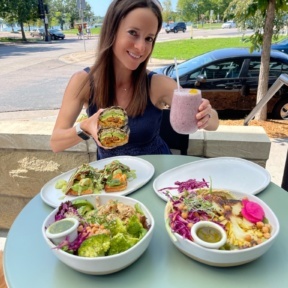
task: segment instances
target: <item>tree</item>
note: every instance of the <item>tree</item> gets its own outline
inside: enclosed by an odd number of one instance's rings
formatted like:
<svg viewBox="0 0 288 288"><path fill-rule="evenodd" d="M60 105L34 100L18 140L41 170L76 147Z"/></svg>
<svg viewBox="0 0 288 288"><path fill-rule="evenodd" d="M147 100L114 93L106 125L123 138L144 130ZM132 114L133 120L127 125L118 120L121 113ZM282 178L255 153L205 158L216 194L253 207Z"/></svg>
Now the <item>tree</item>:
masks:
<svg viewBox="0 0 288 288"><path fill-rule="evenodd" d="M252 50L260 49L262 47L261 61L259 77L259 83L257 93L257 103L264 97L268 90L269 65L270 59L270 53L273 34L276 38L283 22L278 20L282 17L284 11L288 11L288 5L285 0L232 0L226 11L226 15L234 14L236 22L244 24L246 20L254 21L254 33L250 38L252 44L251 49ZM267 107L265 106L254 118L258 120L267 120ZM277 27L273 32L274 26Z"/></svg>
<svg viewBox="0 0 288 288"><path fill-rule="evenodd" d="M79 20L80 18L76 0L49 0L51 1L49 17L49 20L60 24L62 30L65 23L69 23L69 27L75 28L74 27L75 22ZM86 7L83 14L84 16L84 20L88 22L90 22L93 18L94 20L94 14L91 10L91 6L86 2Z"/></svg>
<svg viewBox="0 0 288 288"><path fill-rule="evenodd" d="M172 16L173 11L172 10L172 5L171 0L164 0L162 4L163 8L162 17L163 17L163 21L167 23L172 20L173 17Z"/></svg>
<svg viewBox="0 0 288 288"><path fill-rule="evenodd" d="M223 19L223 17L224 13L228 6L231 1L229 0L178 0L177 4L177 8L179 12L185 21L195 21L199 22L200 21L203 23L205 19L210 19L210 12L213 11L213 17L219 19Z"/></svg>
<svg viewBox="0 0 288 288"><path fill-rule="evenodd" d="M19 24L21 28L22 38L23 41L27 41L24 30L24 24L34 19L35 20L38 16L38 0L1 0L0 9L0 16L4 18L7 22L13 25L13 24L17 23Z"/></svg>

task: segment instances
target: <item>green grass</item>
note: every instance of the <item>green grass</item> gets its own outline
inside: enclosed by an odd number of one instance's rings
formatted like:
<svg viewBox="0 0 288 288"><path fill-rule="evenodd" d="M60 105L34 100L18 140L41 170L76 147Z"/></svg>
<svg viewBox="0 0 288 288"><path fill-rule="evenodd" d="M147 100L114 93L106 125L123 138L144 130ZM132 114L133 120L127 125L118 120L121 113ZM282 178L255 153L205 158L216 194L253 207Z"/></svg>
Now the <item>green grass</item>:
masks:
<svg viewBox="0 0 288 288"><path fill-rule="evenodd" d="M203 26L200 22L200 24L197 24L197 28L200 29L220 29L223 23L204 23ZM193 27L195 27L195 24L193 24Z"/></svg>
<svg viewBox="0 0 288 288"><path fill-rule="evenodd" d="M64 34L70 35L68 34L72 35L74 34L74 35L78 33L78 29L74 28L76 29L63 30ZM100 29L102 28L98 27L96 28L92 28L90 29L91 33L91 34L96 35L100 34ZM86 31L84 28L84 32L86 33Z"/></svg>
<svg viewBox="0 0 288 288"><path fill-rule="evenodd" d="M250 47L251 43L247 41L244 42L242 37L233 37L229 38L221 38L199 39L193 39L181 40L165 42L156 42L153 53L151 58L161 59L165 59L169 60L175 57L180 60L185 60L192 57L202 54L209 51L221 48L238 47Z"/></svg>
<svg viewBox="0 0 288 288"><path fill-rule="evenodd" d="M0 43L24 43L23 39L21 38L4 37L0 37ZM36 43L42 40L40 39L35 38L33 39L29 39L25 42L33 43Z"/></svg>

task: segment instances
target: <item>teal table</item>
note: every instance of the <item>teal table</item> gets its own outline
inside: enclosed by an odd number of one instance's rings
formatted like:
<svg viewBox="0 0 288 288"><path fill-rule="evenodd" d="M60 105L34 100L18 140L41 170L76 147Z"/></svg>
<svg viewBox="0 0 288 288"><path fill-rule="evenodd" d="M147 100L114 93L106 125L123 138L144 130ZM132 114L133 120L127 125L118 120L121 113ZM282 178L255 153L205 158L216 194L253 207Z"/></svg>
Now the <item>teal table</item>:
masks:
<svg viewBox="0 0 288 288"><path fill-rule="evenodd" d="M199 263L182 254L171 242L164 227L164 212L165 202L157 196L153 190L153 179L165 171L179 165L198 160L200 158L178 155L142 156L142 158L154 164L155 173L150 182L140 189L129 195L145 204L154 216L156 225L152 240L146 252L135 262L127 268L114 274L100 276L86 275L73 270L60 262L50 251L41 234L41 226L47 215L51 212L52 208L43 203L39 194L33 198L21 212L13 224L8 235L4 251L4 271L9 288L69 288L79 287L88 288L123 288L198 287L202 288L211 287L232 288L255 287L263 288L278 287L288 287L288 193L276 185L272 183L262 192L257 195L269 205L278 217L280 224L280 232L276 242L266 254L253 262L240 266L228 268L216 268Z"/></svg>

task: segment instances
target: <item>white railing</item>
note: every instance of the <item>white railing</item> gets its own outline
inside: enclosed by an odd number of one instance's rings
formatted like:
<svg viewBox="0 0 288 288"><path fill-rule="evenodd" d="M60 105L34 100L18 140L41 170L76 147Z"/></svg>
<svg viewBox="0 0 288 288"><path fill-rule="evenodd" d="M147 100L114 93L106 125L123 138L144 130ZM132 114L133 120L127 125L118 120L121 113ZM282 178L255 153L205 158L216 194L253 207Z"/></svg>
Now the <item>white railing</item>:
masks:
<svg viewBox="0 0 288 288"><path fill-rule="evenodd" d="M249 122L256 114L256 113L260 111L263 107L276 93L283 85L284 84L288 86L288 75L286 74L281 74L278 78L270 88L265 95L257 104L254 108L248 115L244 120L244 126L247 126Z"/></svg>

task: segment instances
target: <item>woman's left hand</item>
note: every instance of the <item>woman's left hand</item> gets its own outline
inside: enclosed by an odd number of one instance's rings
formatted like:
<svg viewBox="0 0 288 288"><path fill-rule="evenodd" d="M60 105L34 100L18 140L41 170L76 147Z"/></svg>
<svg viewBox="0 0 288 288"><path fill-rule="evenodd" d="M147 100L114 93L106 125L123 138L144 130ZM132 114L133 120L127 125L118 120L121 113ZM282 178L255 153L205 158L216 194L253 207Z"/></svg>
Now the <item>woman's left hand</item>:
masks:
<svg viewBox="0 0 288 288"><path fill-rule="evenodd" d="M196 115L197 121L198 119L198 129L204 129L206 128L210 130L215 130L218 128L219 122L218 116L217 113L212 107L209 100L206 99L202 99L202 102L199 107L199 111Z"/></svg>

